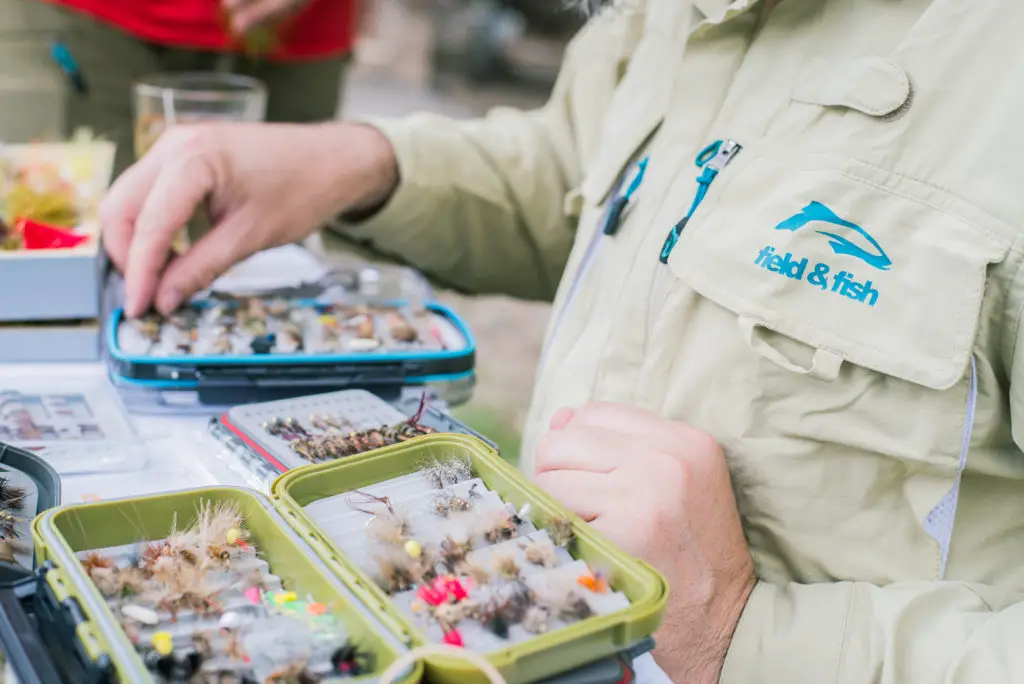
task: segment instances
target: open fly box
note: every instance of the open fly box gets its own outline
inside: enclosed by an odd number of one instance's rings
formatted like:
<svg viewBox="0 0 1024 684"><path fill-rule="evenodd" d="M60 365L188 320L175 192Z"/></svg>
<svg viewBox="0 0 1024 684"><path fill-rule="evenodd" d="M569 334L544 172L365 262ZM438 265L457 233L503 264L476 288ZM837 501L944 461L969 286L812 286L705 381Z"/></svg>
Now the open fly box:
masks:
<svg viewBox="0 0 1024 684"><path fill-rule="evenodd" d="M413 396L406 401L390 403L364 390L343 391L232 407L210 422L210 433L225 445L222 455L229 457L254 479L258 487L267 489L280 474L297 467L352 455L355 451L367 451L393 441L401 441L422 433L433 432L469 434L496 446L478 433L435 406L422 393L418 402Z"/></svg>
<svg viewBox="0 0 1024 684"><path fill-rule="evenodd" d="M101 581L89 559L106 558L123 568L140 568L146 552L189 525L189 514L198 517L215 506L234 506L244 521L245 537L265 565L260 571L278 595L289 593L309 600L290 602L304 607L286 624L293 629L275 635L277 643L242 646L254 663L276 647L284 648L286 659L308 660L319 657L315 646L294 641L307 623L329 616L338 623L329 627L339 640L330 646L335 653L348 644L358 649L360 668L344 666L353 673L343 678L329 656L330 669L314 679L376 681L407 648L354 591L336 577L264 496L245 488L211 487L151 496L67 506L41 514L32 525L38 563L47 566L46 583L60 601L74 600L84 617L76 636L94 661L109 661L108 681L132 682L195 681L187 676L177 679L178 671L166 678L143 658L162 653L157 645L164 634L178 652L193 635L189 623L213 642L229 630L243 631L243 625L224 626L223 616L206 627L207 618L217 613L183 610L165 621L161 603L158 625L147 618L133 623L128 607L143 605L142 597L120 599L101 592ZM231 608L238 621L272 620L289 614L272 615L253 612L262 607L243 596L240 602L228 597L241 592L240 586L222 588L223 608ZM389 681L413 682L421 680L422 665L410 664ZM138 643L154 645L143 654L122 625L135 625ZM265 674L254 681L292 682L283 672L274 677ZM275 670L276 664L263 663L263 669Z"/></svg>
<svg viewBox="0 0 1024 684"><path fill-rule="evenodd" d="M288 471L273 484L273 500L337 574L360 590L376 613L398 627L414 646L454 641L485 656L507 682L533 682L622 650L652 635L659 625L669 591L665 579L649 565L624 553L532 484L487 445L474 437L454 434L432 434L345 459ZM455 629L422 604L433 605L438 587L408 591L372 561L373 548L361 542L374 519L386 524L398 510L408 525L403 552L451 564L450 541L463 545L472 580L468 592L486 589L490 599L519 596L519 588L553 600L552 593L566 589L569 601L587 615L568 618L554 600L545 601L546 626L506 616L506 626L496 635L481 620L464 618ZM443 682L487 682L475 667L448 655L427 656L427 680ZM456 535L457 499L476 507L461 515L505 517L502 525ZM529 553L546 549L552 563L543 562ZM438 531L434 526L450 516L454 525ZM444 590L458 601L459 587ZM461 475L449 469L461 463L465 469ZM446 511L436 510L441 502L452 506ZM556 526L562 539L555 541ZM447 463L440 472L432 468ZM607 583L597 588L588 583Z"/></svg>
<svg viewBox="0 0 1024 684"><path fill-rule="evenodd" d="M23 609L23 600L26 590L33 591L37 583L33 567L31 524L35 516L60 504L61 490L59 476L49 465L30 450L0 443L0 513L3 517L3 532L0 537L0 650L3 654L5 675L15 675L4 680L26 684L48 684L59 681L43 646L42 631L49 626L44 618L51 617L63 624L77 624L75 615L69 614L51 595L45 611L30 620ZM88 681L78 676L75 681Z"/></svg>
<svg viewBox="0 0 1024 684"><path fill-rule="evenodd" d="M187 523L188 512L227 501L238 505L248 539L280 581L278 588L335 607L361 651L372 656L363 678L383 681L604 683L633 681L627 664L632 656L650 649L650 637L658 627L667 597L667 582L654 569L622 552L531 484L484 442L467 435L434 434L337 461L290 470L275 482L270 500L248 489L214 488L69 506L42 514L32 524L38 560L48 565L47 581L59 596L75 598L87 619L78 631L95 657L108 656L120 681L157 681L136 648L82 562L91 552L121 556L143 543L163 540ZM385 592L375 575L361 566L360 557L322 514L362 515L337 498L391 485L412 493L419 477L430 485L433 475L420 469L430 460L465 464L467 473L454 487L481 486L482 500L500 499L516 515L523 535L503 538L506 543L526 542L543 536L542 528L559 520L571 541L568 570L575 573L582 566L601 569L597 581L607 583L590 600L594 609L574 621L551 612L549 626L527 633L516 624L501 637L483 635L464 618L465 644L440 637L435 618L408 612L413 604ZM546 576L539 566L517 579L464 579L468 593L451 600L482 606L485 588L490 601L508 587L539 587L535 579ZM384 556L398 549L416 563L431 557L432 542L425 535L414 551L409 543L380 551ZM437 565L433 574L421 576L417 591L429 593L456 578ZM411 504L396 491L391 492L396 507ZM369 527L368 516L354 527Z"/></svg>
<svg viewBox="0 0 1024 684"><path fill-rule="evenodd" d="M60 479L55 470L41 458L30 451L0 442L0 547L5 552L0 555L0 565L11 560L24 567L32 567L31 545L26 543L30 538L31 521L36 515L59 505L61 500Z"/></svg>
<svg viewBox="0 0 1024 684"><path fill-rule="evenodd" d="M112 143L87 139L66 142L7 145L0 147L0 287L8 295L0 303L0 322L66 321L70 328L88 320L84 328L92 333L92 359L97 358L99 347L98 326L93 322L100 316L101 284L105 261L99 243L98 202L111 180L115 149ZM29 326L21 337L34 337L37 346L46 347L45 340L54 333L49 329ZM51 232L66 230L69 241L56 238ZM1 335L8 337L14 328L5 325ZM0 351L0 359L6 355L6 347Z"/></svg>
<svg viewBox="0 0 1024 684"><path fill-rule="evenodd" d="M397 398L403 387L456 384L474 377L475 341L467 326L452 310L434 302L415 307L393 302L371 304L327 302L317 299L238 297L219 300L209 299L194 301L167 318L152 315L134 320L126 319L121 308L112 312L107 331L107 350L113 380L119 385L144 387L151 390L196 392L200 403L208 405L231 405L254 400L265 401L357 387Z"/></svg>

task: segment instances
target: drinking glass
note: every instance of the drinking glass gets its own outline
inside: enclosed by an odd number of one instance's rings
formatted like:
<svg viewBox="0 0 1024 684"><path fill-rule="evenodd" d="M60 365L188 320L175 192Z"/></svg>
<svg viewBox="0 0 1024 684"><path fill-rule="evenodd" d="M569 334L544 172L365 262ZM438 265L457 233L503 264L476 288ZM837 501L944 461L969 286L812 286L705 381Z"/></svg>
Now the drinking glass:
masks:
<svg viewBox="0 0 1024 684"><path fill-rule="evenodd" d="M206 121L240 121L255 122L264 120L266 115L267 92L263 83L257 79L230 73L214 72L183 72L153 75L136 83L134 89L134 145L136 158L140 157L151 148L165 128L173 124Z"/></svg>
<svg viewBox="0 0 1024 684"><path fill-rule="evenodd" d="M266 118L267 92L265 85L257 79L236 74L220 72L180 72L154 75L138 81L134 87L134 150L136 159L141 158L154 144L167 127L176 124L209 121L258 122ZM210 219L204 212L197 212L187 227L178 234L172 247L178 254L186 250L191 239L196 239L210 228Z"/></svg>

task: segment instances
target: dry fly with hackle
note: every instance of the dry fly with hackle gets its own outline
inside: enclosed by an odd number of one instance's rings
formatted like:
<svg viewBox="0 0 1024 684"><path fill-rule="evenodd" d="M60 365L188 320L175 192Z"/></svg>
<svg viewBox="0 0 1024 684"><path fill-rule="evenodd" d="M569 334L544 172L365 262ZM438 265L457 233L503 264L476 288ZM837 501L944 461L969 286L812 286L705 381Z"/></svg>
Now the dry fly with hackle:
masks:
<svg viewBox="0 0 1024 684"><path fill-rule="evenodd" d="M15 514L8 510L0 509L0 539L19 539L21 535L18 530L18 526L26 522L27 518Z"/></svg>
<svg viewBox="0 0 1024 684"><path fill-rule="evenodd" d="M435 457L428 460L422 465L421 470L423 475L434 489L443 490L473 478L472 462L469 456L461 455L439 458ZM417 415L422 414L424 407L423 399Z"/></svg>
<svg viewBox="0 0 1024 684"><path fill-rule="evenodd" d="M388 556L378 560L382 588L389 594L396 594L410 589L415 581L413 572L408 562L404 559Z"/></svg>
<svg viewBox="0 0 1024 684"><path fill-rule="evenodd" d="M495 571L502 580L516 580L520 578L521 574L521 569L513 556L505 554L496 557L493 562Z"/></svg>
<svg viewBox="0 0 1024 684"><path fill-rule="evenodd" d="M573 523L570 519L562 517L555 517L550 520L546 529L549 537L554 545L560 548L566 549L570 548L575 540L575 533Z"/></svg>
<svg viewBox="0 0 1024 684"><path fill-rule="evenodd" d="M483 530L482 535L485 540L493 545L504 541L508 541L516 537L520 524L520 520L517 515L504 510L497 512L487 520L483 521Z"/></svg>
<svg viewBox="0 0 1024 684"><path fill-rule="evenodd" d="M554 545L551 541L543 539L530 540L527 544L521 544L526 560L533 565L549 568L557 567L558 559Z"/></svg>
<svg viewBox="0 0 1024 684"><path fill-rule="evenodd" d="M451 572L458 572L464 568L468 555L472 549L472 544L470 540L458 541L451 536L447 536L439 545L439 562Z"/></svg>
<svg viewBox="0 0 1024 684"><path fill-rule="evenodd" d="M459 496L452 491L447 489L435 495L432 501L432 511L438 516L447 518L454 513L462 513L470 511L473 508L474 500L480 498L476 491L476 485L473 484L465 497Z"/></svg>
<svg viewBox="0 0 1024 684"><path fill-rule="evenodd" d="M23 487L11 484L10 478L0 477L0 506L20 510L24 499L27 494L27 490Z"/></svg>
<svg viewBox="0 0 1024 684"><path fill-rule="evenodd" d="M347 497L348 505L355 510L372 516L367 520L366 529L368 536L382 543L390 545L401 545L410 539L410 527L408 521L404 516L397 513L389 498L385 496L376 496L361 490L353 490Z"/></svg>

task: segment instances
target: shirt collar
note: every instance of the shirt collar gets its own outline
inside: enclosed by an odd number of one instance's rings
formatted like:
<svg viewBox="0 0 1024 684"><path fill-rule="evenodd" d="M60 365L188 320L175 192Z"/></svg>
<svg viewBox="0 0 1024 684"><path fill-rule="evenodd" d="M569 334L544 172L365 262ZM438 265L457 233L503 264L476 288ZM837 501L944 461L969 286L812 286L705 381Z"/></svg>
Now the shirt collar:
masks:
<svg viewBox="0 0 1024 684"><path fill-rule="evenodd" d="M692 5L702 15L703 20L694 28L698 29L713 25L721 24L730 19L746 12L755 7L760 5L761 0L691 0Z"/></svg>

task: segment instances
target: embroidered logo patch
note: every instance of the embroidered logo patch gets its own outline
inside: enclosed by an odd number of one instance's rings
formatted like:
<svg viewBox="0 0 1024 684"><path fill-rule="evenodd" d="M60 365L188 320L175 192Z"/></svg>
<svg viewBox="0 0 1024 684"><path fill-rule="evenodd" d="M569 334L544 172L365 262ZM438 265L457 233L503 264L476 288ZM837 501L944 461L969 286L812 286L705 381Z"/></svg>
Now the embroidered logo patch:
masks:
<svg viewBox="0 0 1024 684"><path fill-rule="evenodd" d="M795 214L776 225L774 229L795 232L811 224L825 224L835 227L831 229L816 228L815 232L827 238L833 253L841 257L852 257L877 270L886 271L892 267L892 262L881 246L868 232L858 225L841 218L824 204L814 201ZM870 279L862 281L850 270L841 270L833 275L831 265L821 262L811 264L807 257L794 256L792 252L787 252L783 255L778 254L774 245L768 244L757 253L754 264L768 271L790 279L805 282L822 290L831 292L872 307L876 305L879 293ZM844 229L849 235L840 234L838 229Z"/></svg>

